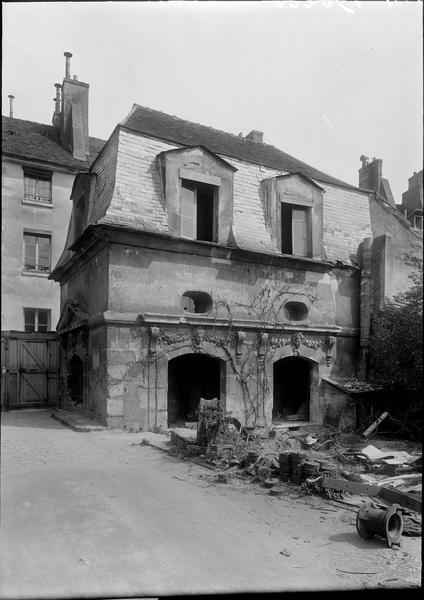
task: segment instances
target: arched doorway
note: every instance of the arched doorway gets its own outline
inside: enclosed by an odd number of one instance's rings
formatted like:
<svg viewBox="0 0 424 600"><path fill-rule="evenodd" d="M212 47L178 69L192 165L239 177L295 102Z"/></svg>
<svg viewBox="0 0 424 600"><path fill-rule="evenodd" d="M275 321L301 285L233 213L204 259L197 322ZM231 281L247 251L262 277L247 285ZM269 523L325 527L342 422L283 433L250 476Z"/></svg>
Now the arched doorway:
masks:
<svg viewBox="0 0 424 600"><path fill-rule="evenodd" d="M286 357L275 362L273 368L273 411L272 415L273 421L283 420L288 420L309 421L310 414L311 363L308 359L296 357Z"/></svg>
<svg viewBox="0 0 424 600"><path fill-rule="evenodd" d="M184 422L197 420L199 402L201 397L207 399L220 398L221 392L221 369L222 362L218 359L207 355L195 354L185 354L169 361L168 366L168 427L177 426L184 427Z"/></svg>
<svg viewBox="0 0 424 600"><path fill-rule="evenodd" d="M69 362L68 372L69 370L68 380L68 384L69 392L72 401L75 405L79 405L83 403L83 392L84 388L83 381L83 362L77 355L73 355L73 356Z"/></svg>

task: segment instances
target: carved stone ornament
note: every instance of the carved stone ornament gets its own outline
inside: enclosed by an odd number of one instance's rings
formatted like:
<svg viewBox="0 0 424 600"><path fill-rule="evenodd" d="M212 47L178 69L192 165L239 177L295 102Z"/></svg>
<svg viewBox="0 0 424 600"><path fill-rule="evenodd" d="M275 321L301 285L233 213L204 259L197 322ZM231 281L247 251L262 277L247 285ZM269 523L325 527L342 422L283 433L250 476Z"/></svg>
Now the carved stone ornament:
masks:
<svg viewBox="0 0 424 600"><path fill-rule="evenodd" d="M204 331L201 329L196 329L193 333L192 339L192 343L194 351L198 351L202 350L204 339Z"/></svg>
<svg viewBox="0 0 424 600"><path fill-rule="evenodd" d="M177 330L167 330L163 331L161 330L159 335L158 342L162 345L169 345L186 342L190 340L190 336L189 332L185 331Z"/></svg>
<svg viewBox="0 0 424 600"><path fill-rule="evenodd" d="M293 355L297 357L300 353L301 347L305 340L304 335L301 333L296 333L291 336L290 346L291 345Z"/></svg>
<svg viewBox="0 0 424 600"><path fill-rule="evenodd" d="M276 348L281 347L288 345L292 347L293 354L300 352L301 346L308 347L314 349L320 349L323 347L324 343L323 339L319 337L305 337L303 333L298 332L290 336L272 336L271 344L272 348Z"/></svg>
<svg viewBox="0 0 424 600"><path fill-rule="evenodd" d="M330 366L330 362L332 357L333 349L335 345L336 341L336 337L332 336L327 336L325 341L326 345L326 362L327 366Z"/></svg>
<svg viewBox="0 0 424 600"><path fill-rule="evenodd" d="M236 361L240 361L242 355L244 350L244 346L246 337L246 333L243 331L237 331L236 334Z"/></svg>
<svg viewBox="0 0 424 600"><path fill-rule="evenodd" d="M160 331L159 327L153 326L151 327L150 328L150 345L149 352L152 357L156 356L157 352L157 345L159 337Z"/></svg>

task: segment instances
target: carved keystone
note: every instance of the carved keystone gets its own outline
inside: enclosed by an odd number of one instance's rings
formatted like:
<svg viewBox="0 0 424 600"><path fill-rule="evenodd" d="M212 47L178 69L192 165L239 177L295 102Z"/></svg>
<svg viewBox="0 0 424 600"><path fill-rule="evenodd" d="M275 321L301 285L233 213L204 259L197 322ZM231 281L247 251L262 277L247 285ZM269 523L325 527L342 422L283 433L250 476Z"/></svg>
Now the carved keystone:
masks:
<svg viewBox="0 0 424 600"><path fill-rule="evenodd" d="M194 331L192 343L195 351L199 351L201 350L203 346L204 336L204 330L200 329L198 329Z"/></svg>

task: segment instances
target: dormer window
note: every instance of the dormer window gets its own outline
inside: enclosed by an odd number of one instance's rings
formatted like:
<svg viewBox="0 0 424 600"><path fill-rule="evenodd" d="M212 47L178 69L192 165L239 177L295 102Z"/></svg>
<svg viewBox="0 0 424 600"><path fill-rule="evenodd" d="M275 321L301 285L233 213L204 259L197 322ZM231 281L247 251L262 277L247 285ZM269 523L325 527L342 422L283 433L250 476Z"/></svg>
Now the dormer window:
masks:
<svg viewBox="0 0 424 600"><path fill-rule="evenodd" d="M159 170L163 187L163 200L168 220L168 226L173 235L187 239L229 245L232 239L233 199L233 180L235 168L226 161L203 146L197 146L166 151L159 154L157 158Z"/></svg>
<svg viewBox="0 0 424 600"><path fill-rule="evenodd" d="M305 257L322 260L323 211L323 195L325 190L318 185L314 181L300 173L293 173L263 180L261 184L261 191L263 199L265 223L275 250L283 254L298 257Z"/></svg>
<svg viewBox="0 0 424 600"><path fill-rule="evenodd" d="M217 188L211 185L183 180L181 186L181 206L180 221L181 227L180 232L182 237L202 241L217 242L217 215L218 193Z"/></svg>

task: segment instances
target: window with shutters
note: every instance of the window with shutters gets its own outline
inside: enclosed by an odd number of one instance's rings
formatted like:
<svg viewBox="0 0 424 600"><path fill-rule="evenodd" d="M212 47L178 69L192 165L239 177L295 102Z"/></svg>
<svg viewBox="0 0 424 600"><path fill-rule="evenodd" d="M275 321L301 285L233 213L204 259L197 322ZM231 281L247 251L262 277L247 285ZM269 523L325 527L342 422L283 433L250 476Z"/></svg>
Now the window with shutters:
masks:
<svg viewBox="0 0 424 600"><path fill-rule="evenodd" d="M217 192L215 186L183 179L181 187L180 233L182 237L202 241L217 242Z"/></svg>
<svg viewBox="0 0 424 600"><path fill-rule="evenodd" d="M24 270L28 272L42 273L46 273L50 272L51 260L51 236L42 234L24 233Z"/></svg>
<svg viewBox="0 0 424 600"><path fill-rule="evenodd" d="M288 254L306 257L310 256L311 249L310 216L310 208L291 204L282 203L281 208L281 238L282 246L281 250L283 254Z"/></svg>
<svg viewBox="0 0 424 600"><path fill-rule="evenodd" d="M51 204L52 200L52 172L35 169L24 168L24 202L33 202L43 204Z"/></svg>
<svg viewBox="0 0 424 600"><path fill-rule="evenodd" d="M46 332L50 330L50 309L28 308L24 308L24 330L29 333L34 332Z"/></svg>

